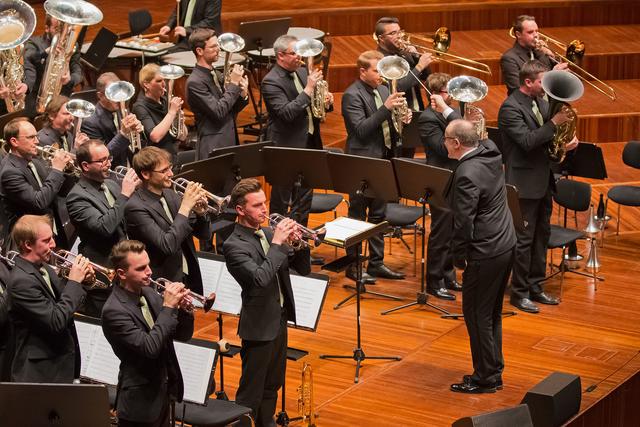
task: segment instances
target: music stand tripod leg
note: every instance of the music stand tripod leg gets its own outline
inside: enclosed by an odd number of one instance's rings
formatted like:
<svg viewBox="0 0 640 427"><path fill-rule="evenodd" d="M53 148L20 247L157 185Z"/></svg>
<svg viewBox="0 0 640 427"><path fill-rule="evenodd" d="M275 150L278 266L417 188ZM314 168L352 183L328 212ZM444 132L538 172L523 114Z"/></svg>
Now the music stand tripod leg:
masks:
<svg viewBox="0 0 640 427"><path fill-rule="evenodd" d="M216 399L220 400L224 400L229 401L228 397L224 389L224 364L223 359L224 357L221 353L219 356L220 386L220 390L215 391ZM219 325L219 339L222 340L223 336L223 324L222 313L218 312L218 318L217 318Z"/></svg>

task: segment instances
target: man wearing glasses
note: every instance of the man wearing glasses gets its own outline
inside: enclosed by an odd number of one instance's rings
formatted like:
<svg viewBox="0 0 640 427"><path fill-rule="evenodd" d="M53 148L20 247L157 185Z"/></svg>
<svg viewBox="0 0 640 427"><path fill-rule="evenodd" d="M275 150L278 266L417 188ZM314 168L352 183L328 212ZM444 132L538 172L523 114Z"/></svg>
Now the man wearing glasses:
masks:
<svg viewBox="0 0 640 427"><path fill-rule="evenodd" d="M90 140L77 148L76 156L77 163L83 174L68 195L66 203L70 218L80 238L79 253L96 263L105 266L109 266L109 255L113 246L120 241L127 238L124 219L125 205L141 182L132 168L128 171L120 186L116 181L109 179L112 157L103 142L98 140ZM83 311L84 314L95 317L100 317L102 307L110 294L110 290L96 289L89 290Z"/></svg>
<svg viewBox="0 0 640 427"><path fill-rule="evenodd" d="M151 260L151 267L155 278L161 277L173 282L184 282L189 289L199 294L203 293L202 280L192 236L202 239L208 239L211 235L210 221L206 213L207 209L205 191L200 184L190 182L183 195L177 194L172 188L172 167L169 153L157 147L145 147L133 157L133 167L143 185L132 195L125 207L125 215L128 237L144 243Z"/></svg>
<svg viewBox="0 0 640 427"><path fill-rule="evenodd" d="M63 236L63 227L57 207L57 198L65 180L64 169L71 160L70 155L61 149L53 156L50 167L37 157L37 151L38 141L36 129L26 118L16 118L7 123L4 128L4 136L6 147L10 150L3 162L0 174L1 192L6 218L6 229L2 231L4 236L8 235L16 221L25 214L40 215L50 215L54 220L52 229L58 246L64 245L66 241Z"/></svg>

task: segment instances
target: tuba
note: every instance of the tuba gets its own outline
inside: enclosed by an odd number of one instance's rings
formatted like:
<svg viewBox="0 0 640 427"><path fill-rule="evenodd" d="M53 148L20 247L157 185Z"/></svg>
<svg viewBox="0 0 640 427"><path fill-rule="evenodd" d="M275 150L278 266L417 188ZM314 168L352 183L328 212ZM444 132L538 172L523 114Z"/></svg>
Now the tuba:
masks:
<svg viewBox="0 0 640 427"><path fill-rule="evenodd" d="M93 115L95 111L95 106L88 101L80 99L72 99L67 102L66 107L67 111L73 116L77 119L74 125L75 129L74 142L75 144L78 139L79 135L81 131L82 120L89 117Z"/></svg>
<svg viewBox="0 0 640 427"><path fill-rule="evenodd" d="M243 38L237 34L233 33L224 33L218 36L218 41L221 50L225 51L224 65L223 69L224 83L225 84L229 82L230 70L230 60L233 53L239 52L243 50L245 46L245 42Z"/></svg>
<svg viewBox="0 0 640 427"><path fill-rule="evenodd" d="M47 0L44 4L44 8L47 14L57 19L61 23L56 34L53 35L45 70L40 87L36 105L36 111L42 114L52 98L60 93L62 85L62 77L67 71L71 57L75 50L78 37L82 26L93 25L103 20L103 14L95 5L82 0Z"/></svg>
<svg viewBox="0 0 640 427"><path fill-rule="evenodd" d="M307 68L309 75L313 69L314 57L320 54L324 49L323 43L314 39L309 38L307 39L302 39L295 43L293 50L299 56L307 58ZM324 121L326 117L325 104L325 99L329 91L327 80L319 80L315 86L310 105L313 116L321 121Z"/></svg>
<svg viewBox="0 0 640 427"><path fill-rule="evenodd" d="M163 79L168 80L167 99L167 109L173 96L174 81L184 76L185 72L181 67L171 64L160 66L159 73ZM184 131L185 127L185 118L183 110L180 109L171 125L169 132L171 136L180 140L185 140L187 136Z"/></svg>
<svg viewBox="0 0 640 427"><path fill-rule="evenodd" d="M478 107L471 104L477 102L485 98L488 93L488 87L484 81L476 77L462 75L452 78L447 85L449 96L463 105L463 117L468 120L472 113L480 113L481 119L475 123L476 129L480 140L487 139L488 135L483 111Z"/></svg>
<svg viewBox="0 0 640 427"><path fill-rule="evenodd" d="M135 93L135 88L131 83L124 81L116 81L107 85L105 89L105 97L110 101L118 103L120 107L121 117L124 118L128 113L125 103L127 101L133 97ZM131 131L129 135L130 146L132 151L136 153L142 148L141 143L141 137L139 132Z"/></svg>
<svg viewBox="0 0 640 427"><path fill-rule="evenodd" d="M303 425L309 427L315 427L315 420L316 416L314 407L313 390L313 377L311 365L305 362L302 371L302 380L301 384L298 388L298 410L301 417Z"/></svg>
<svg viewBox="0 0 640 427"><path fill-rule="evenodd" d="M563 161L566 155L566 145L575 137L577 126L577 114L568 103L581 98L584 92L584 86L580 78L574 74L566 71L553 70L544 73L542 80L542 87L551 99L550 104L550 117L552 117L561 110L565 108L567 109L570 120L558 126L553 140L548 149L549 156L550 160L559 163Z"/></svg>
<svg viewBox="0 0 640 427"><path fill-rule="evenodd" d="M380 75L385 79L390 82L390 93L392 94L397 92L397 80L403 78L411 71L408 63L405 59L398 56L386 56L378 61L377 65L377 69ZM402 107L394 108L392 112L392 121L395 129L401 136L405 118L409 113L408 104L407 106L406 98Z"/></svg>
<svg viewBox="0 0 640 427"><path fill-rule="evenodd" d="M8 88L12 94L22 82L24 71L22 60L22 50L21 46L31 35L35 29L36 17L33 8L21 0L1 0L0 5L0 85ZM6 106L9 113L24 109L24 98L17 99L10 96L5 99Z"/></svg>

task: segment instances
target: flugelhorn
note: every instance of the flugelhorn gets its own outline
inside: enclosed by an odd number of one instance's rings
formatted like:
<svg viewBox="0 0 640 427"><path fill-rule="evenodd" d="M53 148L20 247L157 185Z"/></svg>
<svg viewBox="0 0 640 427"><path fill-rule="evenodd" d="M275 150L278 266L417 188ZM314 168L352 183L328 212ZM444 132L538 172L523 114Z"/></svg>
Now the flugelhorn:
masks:
<svg viewBox="0 0 640 427"><path fill-rule="evenodd" d="M82 120L89 117L93 115L95 111L95 106L88 101L80 99L70 99L66 104L66 108L69 113L77 119L74 125L75 129L74 143L77 141L81 131Z"/></svg>
<svg viewBox="0 0 640 427"><path fill-rule="evenodd" d="M393 55L394 56L387 56L379 60L377 64L377 69L380 75L390 83L390 94L393 94L397 92L397 80L406 76L410 71L410 67L407 61L401 57ZM409 113L408 105L405 98L402 106L393 108L392 115L392 120L394 127L399 135L402 135L402 131L404 126L404 122Z"/></svg>
<svg viewBox="0 0 640 427"><path fill-rule="evenodd" d="M313 242L314 246L319 246L324 240L327 231L323 228L319 230L315 230L305 227L297 222L298 232L291 235L287 243L295 250L305 249L310 246L309 241ZM288 218L278 213L274 213L269 216L269 225L275 229L279 223Z"/></svg>
<svg viewBox="0 0 640 427"><path fill-rule="evenodd" d="M245 42L243 38L237 34L228 32L218 35L218 42L221 50L225 51L224 65L223 70L224 82L225 84L229 82L230 74L230 60L233 53L239 52L243 50L245 46Z"/></svg>
<svg viewBox="0 0 640 427"><path fill-rule="evenodd" d="M125 103L135 95L135 88L131 83L124 81L115 81L106 86L104 94L107 99L111 101L119 104L122 120L128 113ZM131 148L134 153L139 151L141 148L141 140L140 133L134 130L130 132L129 137Z"/></svg>
<svg viewBox="0 0 640 427"><path fill-rule="evenodd" d="M174 85L175 81L185 75L184 69L179 66L171 64L160 66L159 70L159 74L163 79L167 80L167 108L169 108L173 94ZM183 110L180 109L171 125L169 132L171 136L180 140L185 140L187 136L185 132L185 118Z"/></svg>
<svg viewBox="0 0 640 427"><path fill-rule="evenodd" d="M76 156L72 153L68 152L61 148L57 148L51 145L42 146L38 145L36 148L40 157L51 165L51 161L57 152L61 150L65 152L70 158L70 160L65 167L63 172L78 177L81 175L82 171L75 163Z"/></svg>
<svg viewBox="0 0 640 427"><path fill-rule="evenodd" d="M222 214L224 210L227 206L230 200L230 196L222 197L216 195L210 192L206 191L205 193L207 200L207 213L214 215L218 215ZM183 195L187 187L191 182L185 178L180 177L171 180L175 187L176 193Z"/></svg>
<svg viewBox="0 0 640 427"><path fill-rule="evenodd" d="M189 297L199 302L203 306L203 310L206 314L212 307L215 301L215 294L205 297L192 291L189 291ZM150 283L160 290L165 290L167 287L162 283L171 282L170 280L164 278L152 279L150 277ZM194 308L192 305L187 307L185 311L192 312Z"/></svg>
<svg viewBox="0 0 640 427"><path fill-rule="evenodd" d="M487 97L488 91L488 87L484 81L476 77L462 75L450 79L447 85L447 89L449 96L463 105L463 117L469 121L471 114L476 113L480 114L481 118L475 125L480 140L487 139L488 135L486 129L484 112L478 107L471 104L477 102Z"/></svg>
<svg viewBox="0 0 640 427"><path fill-rule="evenodd" d="M51 259L52 263L50 265L60 277L68 278L69 272L77 257L77 255L64 249L60 249L56 251L51 251ZM110 287L115 276L116 275L115 270L107 268L92 262L89 262L94 271L102 274L109 280L108 284L102 281L93 276L88 279L86 277L82 284L86 289L106 289Z"/></svg>
<svg viewBox="0 0 640 427"><path fill-rule="evenodd" d="M306 66L310 75L314 68L314 57L322 53L324 49L323 43L315 39L308 38L306 39L301 39L295 43L293 49L295 53L301 57L306 58L307 61ZM313 116L323 121L325 120L326 116L325 103L325 99L329 91L328 84L326 80L323 79L316 82L313 94L311 98L311 109Z"/></svg>

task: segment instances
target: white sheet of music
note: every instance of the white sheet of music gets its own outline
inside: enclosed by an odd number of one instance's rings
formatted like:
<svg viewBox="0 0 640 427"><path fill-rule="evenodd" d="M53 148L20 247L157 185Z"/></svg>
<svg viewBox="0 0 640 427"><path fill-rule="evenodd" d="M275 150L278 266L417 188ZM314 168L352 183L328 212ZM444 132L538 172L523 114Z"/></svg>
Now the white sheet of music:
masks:
<svg viewBox="0 0 640 427"><path fill-rule="evenodd" d="M327 232L325 238L328 239L339 242L343 242L352 236L374 227L377 225L363 221L361 221L346 217L341 217L326 223L324 226Z"/></svg>
<svg viewBox="0 0 640 427"><path fill-rule="evenodd" d="M174 341L174 346L182 374L184 383L184 400L201 404L205 404L208 394L208 384L215 359L216 349L187 344L182 342Z"/></svg>
<svg viewBox="0 0 640 427"><path fill-rule="evenodd" d="M201 272L204 296L208 296L211 292L216 292L216 300L219 298L217 289L220 276L222 269L224 266L224 262L198 257L198 261ZM198 302L194 300L194 306L199 307L203 306ZM215 308L215 302L214 304L214 310Z"/></svg>
<svg viewBox="0 0 640 427"><path fill-rule="evenodd" d="M215 302L212 309L220 312L235 315L239 315L242 307L241 292L241 287L229 272L226 266L223 262L219 262L222 264L222 270L218 285Z"/></svg>
<svg viewBox="0 0 640 427"><path fill-rule="evenodd" d="M293 275L290 275L292 288L295 302L296 320L296 326L303 327L314 329L319 315L321 306L325 293L328 281L309 277ZM288 323L293 324L293 322Z"/></svg>
<svg viewBox="0 0 640 427"><path fill-rule="evenodd" d="M120 362L103 334L101 326L80 321L75 321L81 356L81 376L106 384L116 385L118 380L119 364Z"/></svg>

